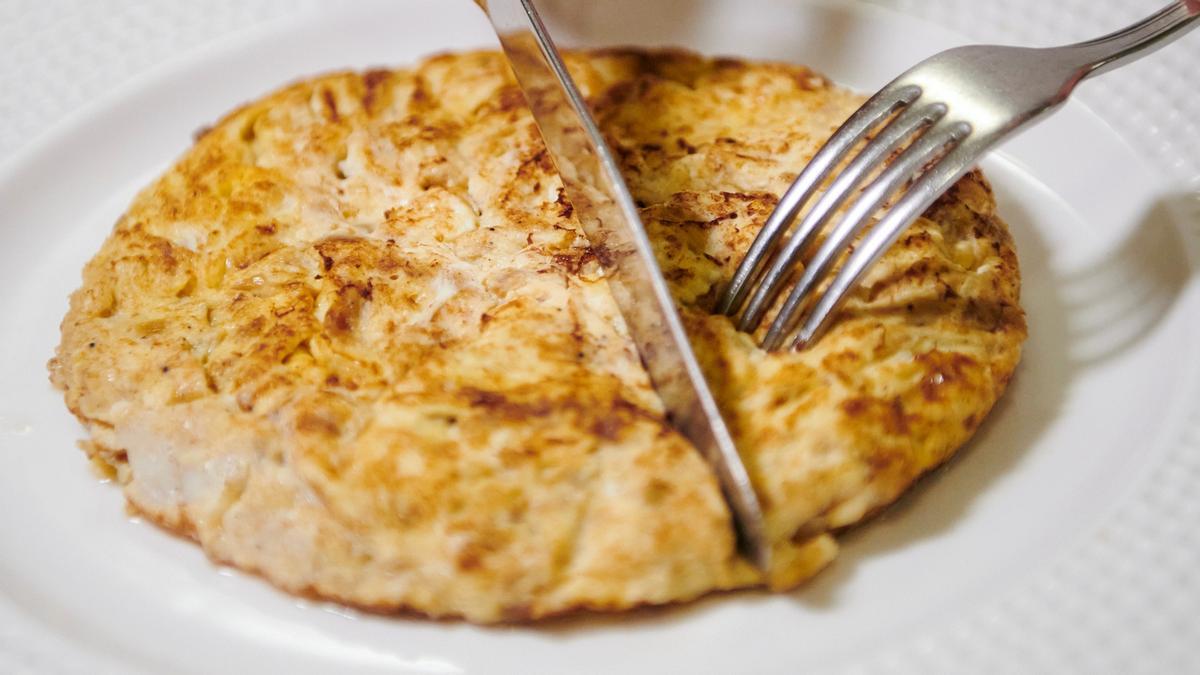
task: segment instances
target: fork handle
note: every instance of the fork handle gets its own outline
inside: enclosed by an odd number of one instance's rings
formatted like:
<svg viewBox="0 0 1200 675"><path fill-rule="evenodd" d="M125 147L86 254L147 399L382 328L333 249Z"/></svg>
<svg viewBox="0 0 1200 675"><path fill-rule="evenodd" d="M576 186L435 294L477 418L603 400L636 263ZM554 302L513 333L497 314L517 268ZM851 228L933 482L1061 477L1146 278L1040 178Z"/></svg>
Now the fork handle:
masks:
<svg viewBox="0 0 1200 675"><path fill-rule="evenodd" d="M1200 24L1200 0L1176 0L1167 7L1141 21L1126 28L1093 40L1068 46L1062 49L1074 51L1080 55L1085 78L1100 74L1123 66L1172 42Z"/></svg>

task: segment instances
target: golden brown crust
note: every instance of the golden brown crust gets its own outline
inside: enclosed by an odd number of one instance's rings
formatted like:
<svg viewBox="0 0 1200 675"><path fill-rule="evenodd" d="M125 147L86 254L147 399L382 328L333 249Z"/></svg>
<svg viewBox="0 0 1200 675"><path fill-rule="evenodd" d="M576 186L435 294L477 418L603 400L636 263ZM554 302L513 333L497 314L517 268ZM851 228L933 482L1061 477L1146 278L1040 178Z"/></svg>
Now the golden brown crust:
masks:
<svg viewBox="0 0 1200 675"><path fill-rule="evenodd" d="M709 591L761 584L787 589L816 573L837 551L832 532L883 506L964 443L1005 388L1025 337L1016 256L983 176L973 172L928 212L873 272L824 341L804 353L767 354L706 309L796 170L859 100L801 67L705 59L678 51L611 50L567 57L625 170L699 353L766 505L776 564L765 579L735 557L728 518L711 474L691 447L667 424L603 280L597 251L583 238L503 58L486 52L435 57L414 70L335 74L296 84L236 111L199 137L194 148L136 199L85 272L66 319L51 377L93 436L88 455L115 469L131 504L158 523L194 537L213 558L260 573L283 588L369 607L495 622L686 600Z"/></svg>

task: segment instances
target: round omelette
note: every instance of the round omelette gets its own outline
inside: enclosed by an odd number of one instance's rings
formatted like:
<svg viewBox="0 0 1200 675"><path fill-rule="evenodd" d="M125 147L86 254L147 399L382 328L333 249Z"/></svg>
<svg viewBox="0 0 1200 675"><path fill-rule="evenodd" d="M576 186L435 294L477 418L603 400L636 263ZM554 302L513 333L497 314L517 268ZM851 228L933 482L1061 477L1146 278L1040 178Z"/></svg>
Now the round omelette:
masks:
<svg viewBox="0 0 1200 675"><path fill-rule="evenodd" d="M597 250L589 247L505 60L492 51L438 56L413 69L334 74L295 84L229 114L133 202L84 272L65 319L51 378L89 432L88 455L118 478L133 510L198 542L212 559L252 571L289 591L365 607L496 622L687 600L714 590L759 586L786 590L813 576L836 556L836 533L885 506L968 439L1000 396L1016 367L1025 331L1014 248L983 175L971 172L929 210L870 273L821 342L803 352L767 353L710 308L779 196L819 146L862 100L801 66L706 58L675 51L611 50L568 54L567 60L620 161L696 349L764 506L774 563L764 574L737 557L730 518L712 473L695 449L669 426L606 285Z"/></svg>

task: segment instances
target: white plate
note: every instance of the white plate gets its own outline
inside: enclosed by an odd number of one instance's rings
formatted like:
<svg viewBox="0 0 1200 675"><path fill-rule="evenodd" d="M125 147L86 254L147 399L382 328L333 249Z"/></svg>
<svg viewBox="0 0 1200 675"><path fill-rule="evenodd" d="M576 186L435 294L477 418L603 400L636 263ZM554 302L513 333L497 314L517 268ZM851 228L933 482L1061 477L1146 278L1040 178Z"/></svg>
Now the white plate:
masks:
<svg viewBox="0 0 1200 675"><path fill-rule="evenodd" d="M1090 111L1074 104L985 163L1021 253L1031 334L1024 362L1010 392L961 457L883 517L846 537L841 559L813 583L791 595L731 594L676 608L523 627L492 628L367 615L292 598L245 574L212 566L195 546L124 515L118 487L99 483L74 445L82 433L47 383L44 365L57 341L57 326L80 271L132 195L188 145L191 132L237 104L300 76L341 67L407 63L430 52L492 43L486 24L468 2L390 0L307 14L291 24L259 30L146 77L95 105L0 169L0 459L0 670L44 672L548 672L798 672L802 670L1010 670L1027 667L1106 671L1131 666L1186 666L1200 593L1187 579L1145 587L1177 589L1170 597L1137 596L1141 587L1105 583L1178 569L1197 554L1195 499L1163 473L1183 469L1198 483L1196 426L1200 381L1195 318L1200 312L1196 241L1170 217L1174 200L1136 152ZM615 0L616 20L580 14L556 25L563 42L663 42L719 52L802 61L862 90L874 88L917 58L963 40L913 18L845 6L763 2L751 13L736 1Z"/></svg>

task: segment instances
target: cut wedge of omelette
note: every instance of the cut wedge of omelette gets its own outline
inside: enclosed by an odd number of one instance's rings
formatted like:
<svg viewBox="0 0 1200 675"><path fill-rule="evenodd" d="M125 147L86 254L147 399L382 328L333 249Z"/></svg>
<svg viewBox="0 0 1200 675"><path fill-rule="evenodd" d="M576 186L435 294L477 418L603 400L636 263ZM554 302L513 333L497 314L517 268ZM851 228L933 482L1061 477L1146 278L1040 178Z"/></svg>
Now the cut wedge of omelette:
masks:
<svg viewBox="0 0 1200 675"><path fill-rule="evenodd" d="M624 50L569 54L568 61L621 162L697 350L764 505L774 562L765 576L737 557L728 514L707 464L667 422L604 281L600 249L589 247L502 55L486 52L438 56L414 69L337 74L298 83L235 111L201 136L179 162L138 196L87 268L65 319L51 377L90 434L87 453L119 478L131 506L157 523L194 538L213 559L258 573L283 589L360 606L492 622L687 600L714 590L758 586L787 590L814 575L836 556L835 533L881 508L965 443L1001 394L1015 369L1025 333L1015 252L985 179L972 172L928 211L874 269L823 341L803 353L766 353L709 308L784 188L861 99L800 66L703 59L684 52Z"/></svg>

